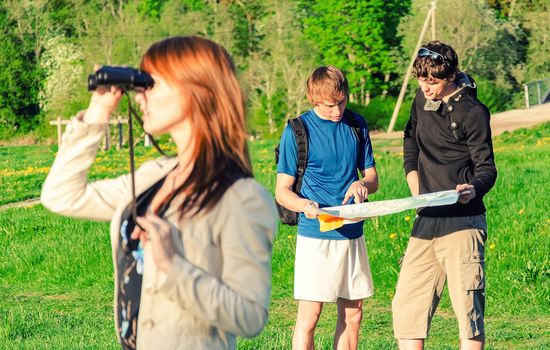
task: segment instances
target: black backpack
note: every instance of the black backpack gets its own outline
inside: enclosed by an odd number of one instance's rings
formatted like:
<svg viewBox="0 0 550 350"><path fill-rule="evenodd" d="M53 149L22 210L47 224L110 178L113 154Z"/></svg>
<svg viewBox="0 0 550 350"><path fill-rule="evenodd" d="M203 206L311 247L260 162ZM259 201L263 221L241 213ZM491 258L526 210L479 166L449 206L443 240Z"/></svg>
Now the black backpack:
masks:
<svg viewBox="0 0 550 350"><path fill-rule="evenodd" d="M293 186L292 191L299 194L301 190L303 176L306 168L308 155L308 140L305 126L300 116L288 121L292 129L295 139L297 145L298 153L297 176ZM288 209L275 202L281 222L287 225L294 226L298 224L299 213ZM344 117L353 129L358 141L358 147L359 149L364 142L364 138L360 128L358 117L349 109L345 109L344 113ZM278 144L275 149L275 161L278 165L280 149L280 144Z"/></svg>

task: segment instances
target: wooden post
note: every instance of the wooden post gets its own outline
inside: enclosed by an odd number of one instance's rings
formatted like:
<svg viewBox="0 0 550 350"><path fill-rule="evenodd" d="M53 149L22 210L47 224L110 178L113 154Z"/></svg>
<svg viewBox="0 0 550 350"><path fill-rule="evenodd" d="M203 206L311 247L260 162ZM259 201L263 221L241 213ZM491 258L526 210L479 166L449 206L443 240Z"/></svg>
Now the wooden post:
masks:
<svg viewBox="0 0 550 350"><path fill-rule="evenodd" d="M105 136L104 150L106 151L110 149L111 138L110 135L111 133L110 128L111 122L107 123L107 130Z"/></svg>
<svg viewBox="0 0 550 350"><path fill-rule="evenodd" d="M401 87L400 93L391 118L390 123L388 127L387 133L392 133L393 129L406 92L410 77L412 72L412 68L418 52L421 46L424 35L430 22L429 22L432 15L435 10L435 1L432 1L432 8L428 12L416 45L410 60L403 83Z"/></svg>
<svg viewBox="0 0 550 350"><path fill-rule="evenodd" d="M538 104L542 104L541 87L540 88L541 81L539 81L541 80L537 81L537 92L538 100Z"/></svg>
<svg viewBox="0 0 550 350"><path fill-rule="evenodd" d="M111 142L110 131L110 125L119 124L119 132L120 140L122 140L122 124L127 124L129 120L119 117L116 119L110 119L108 123L107 130L107 134L105 135L104 144L102 147L103 149L108 150L110 146ZM57 134L58 144L60 147L62 140L62 126L72 123L70 120L62 120L61 117L57 117L56 119L49 122L49 124L57 126ZM121 146L123 141L120 141Z"/></svg>
<svg viewBox="0 0 550 350"><path fill-rule="evenodd" d="M431 32L432 30L431 36L431 40L435 40L436 38L436 23L435 14L436 4L436 0L432 0L431 3Z"/></svg>
<svg viewBox="0 0 550 350"><path fill-rule="evenodd" d="M123 147L123 135L122 120L120 116L118 116L117 119L118 134L119 140L118 145L119 149L122 149Z"/></svg>
<svg viewBox="0 0 550 350"><path fill-rule="evenodd" d="M58 149L61 145L62 141L62 122L61 117L58 116L57 119L57 129L58 145Z"/></svg>
<svg viewBox="0 0 550 350"><path fill-rule="evenodd" d="M530 108L529 97L529 88L527 84L524 84L525 100L525 104L526 108Z"/></svg>

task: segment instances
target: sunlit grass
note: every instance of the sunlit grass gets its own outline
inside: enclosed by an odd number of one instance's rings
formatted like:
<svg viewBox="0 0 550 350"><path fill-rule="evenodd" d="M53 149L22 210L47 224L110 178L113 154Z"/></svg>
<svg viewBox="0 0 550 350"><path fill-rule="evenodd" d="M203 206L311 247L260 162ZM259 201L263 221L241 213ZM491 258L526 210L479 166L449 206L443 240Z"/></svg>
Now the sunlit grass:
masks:
<svg viewBox="0 0 550 350"><path fill-rule="evenodd" d="M112 309L112 262L107 224L64 218L50 213L40 206L0 211L0 349L35 349L116 348ZM531 130L521 130L513 134L505 134L495 139L496 159L499 175L496 186L486 198L489 228L486 257L487 275L487 349L550 349L550 285L549 281L550 233L550 177L548 169L550 162L550 123ZM415 213L409 211L366 221L365 232L375 286L375 296L365 301L360 349L395 349L391 321L391 301L399 270L398 262L405 249ZM272 298L269 323L259 336L250 340L239 340L239 349L289 349L297 305L293 299L293 267L296 233L295 228L281 226L274 244ZM3 147L0 160L1 204L38 196L42 182L55 154L55 146ZM377 200L409 196L403 173L399 142L385 140L374 145L381 182L380 191L370 199ZM433 323L428 349L458 349L456 321L446 292ZM277 142L264 140L250 143L256 178L273 192L275 182L274 147ZM90 176L97 178L128 172L127 151L114 151L100 152ZM316 337L317 349L331 349L336 312L334 305L327 305L323 311ZM157 155L154 150L137 147L138 163Z"/></svg>

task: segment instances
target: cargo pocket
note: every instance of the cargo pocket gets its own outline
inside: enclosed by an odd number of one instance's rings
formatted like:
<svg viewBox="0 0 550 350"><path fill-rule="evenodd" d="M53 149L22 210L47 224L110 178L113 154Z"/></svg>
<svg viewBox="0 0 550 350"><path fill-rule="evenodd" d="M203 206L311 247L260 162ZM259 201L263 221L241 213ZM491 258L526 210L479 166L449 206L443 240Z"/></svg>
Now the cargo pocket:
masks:
<svg viewBox="0 0 550 350"><path fill-rule="evenodd" d="M463 260L462 277L462 284L464 289L469 291L472 290L483 290L485 287L485 260L483 252L476 251L470 254Z"/></svg>

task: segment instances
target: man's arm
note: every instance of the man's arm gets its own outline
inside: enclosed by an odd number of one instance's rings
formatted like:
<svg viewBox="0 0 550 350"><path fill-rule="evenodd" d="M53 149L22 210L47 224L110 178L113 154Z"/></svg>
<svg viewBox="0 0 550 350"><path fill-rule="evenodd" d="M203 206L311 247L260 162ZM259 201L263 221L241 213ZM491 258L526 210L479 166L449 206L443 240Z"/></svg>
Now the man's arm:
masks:
<svg viewBox="0 0 550 350"><path fill-rule="evenodd" d="M418 162L419 150L416 138L417 117L416 108L416 97L411 108L409 121L408 121L404 131L403 152L404 162L403 164L405 173L408 178L410 172L414 171L417 175L410 175L412 176L416 176L416 183L418 183ZM416 188L418 193L418 186L412 187L410 186L410 182L407 180L412 193L415 194L411 189Z"/></svg>
<svg viewBox="0 0 550 350"><path fill-rule="evenodd" d="M309 199L302 198L292 190L296 178L290 175L278 172L276 181L275 196L277 203L290 210L297 212L302 212L309 218L317 217L320 213L318 209L319 204Z"/></svg>
<svg viewBox="0 0 550 350"><path fill-rule="evenodd" d="M416 138L416 127L417 123L416 106L416 97L412 105L410 113L410 118L404 131L403 153L404 155L404 170L406 175L406 179L411 193L413 195L419 195L418 159L419 154L419 150Z"/></svg>
<svg viewBox="0 0 550 350"><path fill-rule="evenodd" d="M415 195L419 194L418 177L418 154L420 153L416 139L416 126L417 122L416 105L416 96L411 107L411 111L407 125L403 134L403 165L411 193ZM409 174L414 171L414 174L410 175L413 182L409 181ZM412 182L413 186L410 186Z"/></svg>
<svg viewBox="0 0 550 350"><path fill-rule="evenodd" d="M372 167L368 169L366 169L361 171L362 177L363 178L359 180L362 184L364 186L368 189L368 193L370 194L374 193L378 190L379 186L379 181L377 172L376 167Z"/></svg>
<svg viewBox="0 0 550 350"><path fill-rule="evenodd" d="M415 169L406 174L406 178L410 191L413 196L419 195L419 182L418 173Z"/></svg>
<svg viewBox="0 0 550 350"><path fill-rule="evenodd" d="M474 173L472 178L468 184L458 184L455 189L460 195L458 201L465 204L477 196L483 197L493 186L496 181L497 173L494 158L491 135L489 111L481 104L470 110L470 112L466 119L465 128L468 148L471 159L474 165Z"/></svg>
<svg viewBox="0 0 550 350"><path fill-rule="evenodd" d="M494 156L491 135L490 122L490 118L488 110L483 105L479 105L474 108L472 108L467 119L466 130L467 143L471 159L474 165L474 173L472 179L468 182L475 187L475 191L478 196L484 196L492 188L496 181L497 172L494 160Z"/></svg>

